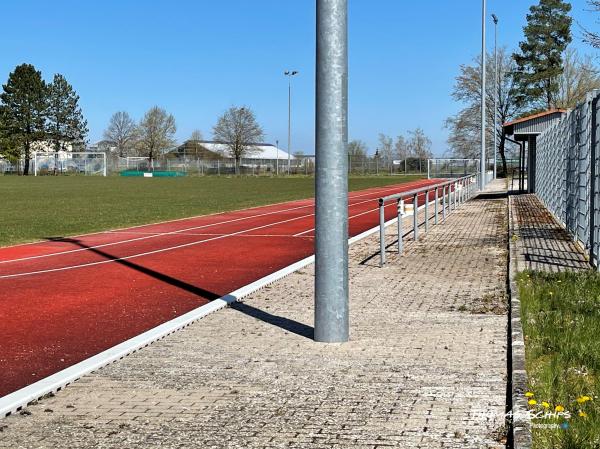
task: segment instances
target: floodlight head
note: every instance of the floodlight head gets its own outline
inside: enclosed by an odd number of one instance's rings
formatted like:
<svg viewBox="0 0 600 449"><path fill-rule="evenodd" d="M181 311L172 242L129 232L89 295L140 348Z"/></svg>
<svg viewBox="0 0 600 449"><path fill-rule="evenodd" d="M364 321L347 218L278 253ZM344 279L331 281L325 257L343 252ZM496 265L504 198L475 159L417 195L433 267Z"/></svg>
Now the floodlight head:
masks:
<svg viewBox="0 0 600 449"><path fill-rule="evenodd" d="M495 25L496 24L497 26L498 22L498 17L494 14L492 14L492 17Z"/></svg>
<svg viewBox="0 0 600 449"><path fill-rule="evenodd" d="M298 71L292 71L291 75L297 75L298 73Z"/></svg>
<svg viewBox="0 0 600 449"><path fill-rule="evenodd" d="M285 71L284 74L285 75L290 75L290 72L289 71Z"/></svg>

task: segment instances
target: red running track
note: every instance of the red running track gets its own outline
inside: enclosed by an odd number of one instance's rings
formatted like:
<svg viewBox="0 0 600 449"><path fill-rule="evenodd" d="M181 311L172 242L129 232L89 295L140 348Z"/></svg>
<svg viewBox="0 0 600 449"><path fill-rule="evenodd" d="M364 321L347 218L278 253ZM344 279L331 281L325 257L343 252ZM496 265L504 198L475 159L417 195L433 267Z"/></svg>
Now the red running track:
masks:
<svg viewBox="0 0 600 449"><path fill-rule="evenodd" d="M0 248L0 397L37 381L291 264L313 254L314 200L308 199L231 212L192 218L24 245ZM420 180L404 184L353 192L349 195L350 237L378 225L377 198L431 184L437 180ZM386 207L386 219L394 218L395 206Z"/></svg>

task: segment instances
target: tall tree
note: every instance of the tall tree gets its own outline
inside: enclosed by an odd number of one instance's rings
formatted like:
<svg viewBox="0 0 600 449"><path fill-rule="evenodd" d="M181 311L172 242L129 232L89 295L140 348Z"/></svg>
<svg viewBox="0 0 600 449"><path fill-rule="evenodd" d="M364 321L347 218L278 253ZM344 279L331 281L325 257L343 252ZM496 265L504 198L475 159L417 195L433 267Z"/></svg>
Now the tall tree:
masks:
<svg viewBox="0 0 600 449"><path fill-rule="evenodd" d="M432 150L431 152L432 143L431 139L427 136L422 128L419 127L414 130L409 132L410 139L409 142L412 154L416 157L420 159L427 159L433 156Z"/></svg>
<svg viewBox="0 0 600 449"><path fill-rule="evenodd" d="M556 100L556 106L559 108L564 108L568 109L573 108L579 103L584 100L587 93L600 88L600 72L593 62L592 58L588 55L580 56L574 48L570 47L564 53L563 71L557 81L559 87Z"/></svg>
<svg viewBox="0 0 600 449"><path fill-rule="evenodd" d="M517 66L515 76L519 86L519 102L531 105L534 109L542 107L548 109L555 107L559 88L557 81L563 70L562 56L572 39L571 32L572 19L569 15L571 8L570 4L561 0L539 0L539 4L530 7L530 12L527 16L527 24L524 28L525 40L519 44L520 52L513 55Z"/></svg>
<svg viewBox="0 0 600 449"><path fill-rule="evenodd" d="M119 157L127 157L134 147L138 136L138 129L135 122L126 111L118 111L111 116L108 127L104 132L104 139L110 142L116 149Z"/></svg>
<svg viewBox="0 0 600 449"><path fill-rule="evenodd" d="M139 138L138 143L141 153L148 158L149 167L153 168L153 162L159 153L175 145L174 135L176 131L176 127L175 118L164 109L157 106L155 106L146 112L138 127L139 133Z"/></svg>
<svg viewBox="0 0 600 449"><path fill-rule="evenodd" d="M52 141L55 152L65 150L67 145L82 144L85 140L88 131L87 126L87 122L84 118L79 104L79 97L71 86L61 74L55 74L52 83L49 84L47 90L47 137Z"/></svg>
<svg viewBox="0 0 600 449"><path fill-rule="evenodd" d="M411 156L410 152L411 150L408 140L403 136L399 134L396 139L394 146L395 157L396 157L400 160L404 160Z"/></svg>
<svg viewBox="0 0 600 449"><path fill-rule="evenodd" d="M232 106L219 118L213 129L213 135L214 139L223 143L227 146L229 156L235 159L235 165L236 173L239 173L239 167L242 157L253 152L252 145L260 143L264 135L262 128L258 123L252 110L246 107L238 107Z"/></svg>
<svg viewBox="0 0 600 449"><path fill-rule="evenodd" d="M391 166L393 162L393 139L390 137L382 133L380 133L378 137L378 142L379 148L378 148L380 160L384 166Z"/></svg>
<svg viewBox="0 0 600 449"><path fill-rule="evenodd" d="M46 93L47 87L41 76L41 72L36 70L34 66L29 64L23 64L16 67L14 71L10 74L7 82L3 87L3 91L0 95L1 102L0 106L1 126L0 132L4 139L8 139L13 150L16 143L23 145L24 167L23 174L28 175L29 169L32 143L45 139Z"/></svg>
<svg viewBox="0 0 600 449"><path fill-rule="evenodd" d="M192 132L189 140L196 157L198 157L198 155L201 150L201 141L203 140L203 136L202 132L198 129L197 129Z"/></svg>
<svg viewBox="0 0 600 449"><path fill-rule="evenodd" d="M465 106L457 114L447 119L446 126L451 131L448 141L453 157L478 159L481 134L481 57L476 57L473 64L460 66L460 72L456 79L452 94L453 98ZM498 86L497 114L495 114L494 107L495 82L486 83L486 109L487 119L486 140L488 153L493 155L494 133L494 121L496 120L498 151L502 164L501 174L506 173L506 138L502 129L503 124L521 115L527 106L517 100L517 87L514 76L516 64L506 48L499 48L498 53ZM486 60L486 71L488 80L495 80L495 64L494 59L490 54Z"/></svg>

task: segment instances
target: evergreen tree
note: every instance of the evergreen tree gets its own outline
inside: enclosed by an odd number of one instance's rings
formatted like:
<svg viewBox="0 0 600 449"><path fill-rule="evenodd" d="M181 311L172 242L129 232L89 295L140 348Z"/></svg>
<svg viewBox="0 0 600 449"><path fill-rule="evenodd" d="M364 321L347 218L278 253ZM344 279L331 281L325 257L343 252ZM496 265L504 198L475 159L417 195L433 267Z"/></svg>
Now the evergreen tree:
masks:
<svg viewBox="0 0 600 449"><path fill-rule="evenodd" d="M542 106L548 109L555 107L557 94L559 89L558 80L563 70L562 56L572 38L570 30L572 19L568 14L571 9L571 5L561 0L540 0L538 5L532 6L527 17L527 24L524 28L525 40L519 44L520 52L513 55L517 66L515 77L519 87L519 101L535 108Z"/></svg>
<svg viewBox="0 0 600 449"><path fill-rule="evenodd" d="M51 139L56 152L64 150L67 144L75 145L73 144L83 143L88 131L87 126L87 122L84 118L78 103L80 98L63 76L59 74L55 74L52 83L48 86L47 93L47 137Z"/></svg>
<svg viewBox="0 0 600 449"><path fill-rule="evenodd" d="M29 64L23 64L16 67L14 71L10 74L7 82L3 87L3 91L0 95L1 102L0 107L0 133L3 137L5 144L5 148L10 148L13 155L17 147L22 148L25 163L23 174L27 175L29 171L32 143L45 139L46 95L47 87L41 76L41 72L36 70L34 66Z"/></svg>

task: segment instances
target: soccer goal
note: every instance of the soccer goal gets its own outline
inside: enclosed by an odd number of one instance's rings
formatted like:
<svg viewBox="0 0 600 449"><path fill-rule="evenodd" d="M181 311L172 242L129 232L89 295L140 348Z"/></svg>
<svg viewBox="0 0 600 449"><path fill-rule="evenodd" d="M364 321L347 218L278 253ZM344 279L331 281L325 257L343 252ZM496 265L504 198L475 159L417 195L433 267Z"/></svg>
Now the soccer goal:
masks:
<svg viewBox="0 0 600 449"><path fill-rule="evenodd" d="M478 173L479 171L479 159L463 159L441 158L437 158L433 159L428 159L427 170L429 180L430 178L453 178L465 176Z"/></svg>
<svg viewBox="0 0 600 449"><path fill-rule="evenodd" d="M102 152L60 152L56 153L34 153L33 162L34 176L45 175L55 175L59 174L66 175L86 175L107 176L107 165L106 154Z"/></svg>

